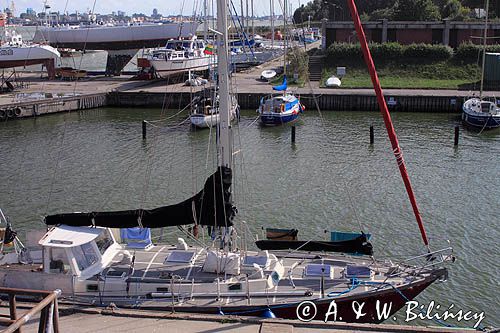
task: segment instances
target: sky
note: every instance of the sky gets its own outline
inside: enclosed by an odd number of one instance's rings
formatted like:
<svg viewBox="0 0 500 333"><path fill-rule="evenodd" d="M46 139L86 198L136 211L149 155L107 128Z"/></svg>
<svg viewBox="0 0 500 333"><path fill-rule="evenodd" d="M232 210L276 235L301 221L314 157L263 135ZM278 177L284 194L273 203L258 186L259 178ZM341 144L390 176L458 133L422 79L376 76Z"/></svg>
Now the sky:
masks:
<svg viewBox="0 0 500 333"><path fill-rule="evenodd" d="M166 16L183 12L186 15L191 15L195 6L201 8L200 4L203 4L203 0L133 0L124 0L120 1L114 0L49 0L46 2L51 6L51 10L63 12L64 11L74 12L76 10L81 11L87 11L93 7L95 1L95 11L102 14L109 13L120 10L124 11L129 15L133 13L142 13L150 15L155 7L160 13ZM37 13L43 11L43 0L14 0L16 16L30 8L34 9ZM270 0L254 0L254 11L255 15L262 16L269 15ZM288 0L287 2L292 4L292 8L296 8L299 4L304 4L309 0ZM274 0L276 14L280 14L279 0ZM2 4L4 8L10 6L11 0L2 0ZM233 0L235 7L239 10L240 4L240 0ZM197 13L201 12L198 8Z"/></svg>

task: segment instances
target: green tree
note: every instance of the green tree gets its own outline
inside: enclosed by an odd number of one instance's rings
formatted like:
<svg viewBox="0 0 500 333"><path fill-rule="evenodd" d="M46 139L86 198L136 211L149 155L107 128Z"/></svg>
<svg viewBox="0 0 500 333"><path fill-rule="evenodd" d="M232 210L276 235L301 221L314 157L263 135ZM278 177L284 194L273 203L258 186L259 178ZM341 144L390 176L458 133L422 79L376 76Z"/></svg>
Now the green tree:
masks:
<svg viewBox="0 0 500 333"><path fill-rule="evenodd" d="M441 20L439 9L431 0L397 0L394 6L394 14L393 19L403 21L424 21Z"/></svg>
<svg viewBox="0 0 500 333"><path fill-rule="evenodd" d="M448 0L446 4L442 7L441 14L442 18L446 18L453 19L459 15L461 11L462 7L462 6L459 0Z"/></svg>

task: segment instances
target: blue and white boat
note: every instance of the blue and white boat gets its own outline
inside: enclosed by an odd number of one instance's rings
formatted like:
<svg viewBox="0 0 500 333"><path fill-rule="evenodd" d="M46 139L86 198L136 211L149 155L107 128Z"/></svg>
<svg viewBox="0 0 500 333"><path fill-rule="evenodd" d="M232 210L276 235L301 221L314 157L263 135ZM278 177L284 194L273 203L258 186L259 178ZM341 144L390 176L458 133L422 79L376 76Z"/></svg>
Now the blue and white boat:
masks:
<svg viewBox="0 0 500 333"><path fill-rule="evenodd" d="M263 125L274 126L285 124L297 120L299 116L304 110L304 108L297 97L287 92L287 58L286 60L287 52L287 39L284 35L283 72L284 73L282 85L273 86L274 91L282 92L282 94L276 96L272 95L269 97L261 99L259 107L257 111L260 115L260 120ZM284 30L286 35L286 5L284 5L285 10L283 14L284 20Z"/></svg>
<svg viewBox="0 0 500 333"><path fill-rule="evenodd" d="M286 92L287 86L286 76L285 76L282 85L273 87L274 90L279 91L283 91L283 94L267 97L269 98L262 98L260 104L259 108L257 111L260 115L260 120L263 125L274 126L285 124L297 120L299 116L304 110L304 108L297 97Z"/></svg>
<svg viewBox="0 0 500 333"><path fill-rule="evenodd" d="M466 125L480 129L481 131L500 127L500 108L496 99L493 101L483 99L484 74L487 45L488 33L487 34L488 24L488 12L486 9L485 23L484 30L482 60L481 73L480 90L479 97L473 97L465 101L462 108L463 109L462 118ZM489 8L489 0L486 0L485 8Z"/></svg>
<svg viewBox="0 0 500 333"><path fill-rule="evenodd" d="M474 97L465 101L463 105L463 109L462 118L465 123L470 126L475 127L482 130L485 129L492 129L500 127L500 107L494 102Z"/></svg>

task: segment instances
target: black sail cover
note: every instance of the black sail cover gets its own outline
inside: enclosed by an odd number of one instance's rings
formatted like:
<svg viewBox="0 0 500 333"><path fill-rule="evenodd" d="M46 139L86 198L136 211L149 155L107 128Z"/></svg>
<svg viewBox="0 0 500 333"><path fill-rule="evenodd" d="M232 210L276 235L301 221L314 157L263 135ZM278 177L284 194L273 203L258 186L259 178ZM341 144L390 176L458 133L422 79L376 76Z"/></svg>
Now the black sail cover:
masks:
<svg viewBox="0 0 500 333"><path fill-rule="evenodd" d="M219 166L217 171L206 180L203 190L192 197L178 204L156 208L150 210L142 209L121 211L105 212L70 213L51 215L45 217L45 224L50 225L91 226L97 226L113 228L123 228L140 227L157 228L198 223L202 225L213 226L232 226L236 210L232 203L230 189L232 182L232 170L227 167Z"/></svg>

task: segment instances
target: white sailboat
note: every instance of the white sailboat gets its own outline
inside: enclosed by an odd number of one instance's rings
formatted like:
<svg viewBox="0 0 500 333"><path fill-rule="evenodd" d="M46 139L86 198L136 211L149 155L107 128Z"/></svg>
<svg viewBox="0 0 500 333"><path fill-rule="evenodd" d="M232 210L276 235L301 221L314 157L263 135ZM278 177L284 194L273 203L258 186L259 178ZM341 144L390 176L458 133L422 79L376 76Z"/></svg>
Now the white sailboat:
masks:
<svg viewBox="0 0 500 333"><path fill-rule="evenodd" d="M32 44L28 44L23 41L22 36L18 34L14 31L10 32L6 31L4 39L0 47L0 68L10 68L27 66L37 64L45 64L48 69L54 71L56 60L60 58L59 52L54 48L48 45Z"/></svg>
<svg viewBox="0 0 500 333"><path fill-rule="evenodd" d="M484 76L486 54L488 23L489 0L486 0L485 15L485 24L483 42L481 73L480 90L479 97L473 97L465 101L463 105L462 120L468 125L482 130L498 128L500 127L500 106L498 106L496 101L487 100L483 98Z"/></svg>
<svg viewBox="0 0 500 333"><path fill-rule="evenodd" d="M217 96L214 103L213 98L202 98L198 101L193 104L193 108L190 115L190 121L192 125L197 128L211 128L217 126L220 122L219 99L216 91L214 96ZM237 101L235 95L231 94L230 117L230 121L233 121L237 116L240 111L240 109Z"/></svg>
<svg viewBox="0 0 500 333"><path fill-rule="evenodd" d="M30 256L16 246L17 261L0 267L0 279L5 287L40 289L61 289L63 300L88 304L108 304L112 302L119 306L167 311L254 316L274 316L282 318L296 319L301 316L300 305L305 301L316 309L314 320L331 320L330 306L334 300L338 320L353 322L382 322L385 318L378 315L377 300L384 304L389 304L389 317L435 281L446 278L447 271L441 265L452 258L449 248L429 252L400 262L340 254L275 251L248 251L235 232L234 219L237 212L231 198L233 159L232 143L230 81L228 66L227 21L227 0L217 0L218 18L219 111L220 115L217 156L219 168L208 179L200 192L178 204L148 210L140 209L126 211L75 213L49 215L43 220L51 229L39 240L39 256ZM194 237L200 228L209 227L214 238L205 244L198 238L195 246L188 246L184 239L179 238L177 244L152 244L149 228L178 227L194 223L193 233L187 236ZM352 309L353 304L365 303L364 316L358 317ZM121 228L121 237L126 243L120 243L110 228ZM4 242L15 243L9 230L10 237L4 236Z"/></svg>

